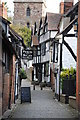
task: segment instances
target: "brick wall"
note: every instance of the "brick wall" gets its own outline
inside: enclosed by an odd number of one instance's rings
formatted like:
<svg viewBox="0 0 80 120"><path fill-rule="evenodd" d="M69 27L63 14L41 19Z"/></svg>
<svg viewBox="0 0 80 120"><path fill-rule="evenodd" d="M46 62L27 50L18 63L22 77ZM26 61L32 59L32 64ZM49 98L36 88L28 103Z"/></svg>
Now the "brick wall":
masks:
<svg viewBox="0 0 80 120"><path fill-rule="evenodd" d="M51 68L51 85L53 92L55 89L55 83L54 74Z"/></svg>
<svg viewBox="0 0 80 120"><path fill-rule="evenodd" d="M31 82L32 80L32 72L33 68L31 66L29 69L28 67L26 71L27 75L27 77Z"/></svg>
<svg viewBox="0 0 80 120"><path fill-rule="evenodd" d="M7 19L7 7L4 6L4 2L3 1L1 5L0 3L0 16L5 17L3 18Z"/></svg>
<svg viewBox="0 0 80 120"><path fill-rule="evenodd" d="M64 13L65 13L73 6L73 2L65 2L64 7Z"/></svg>
<svg viewBox="0 0 80 120"><path fill-rule="evenodd" d="M60 5L60 13L63 14L64 14L64 2L61 2Z"/></svg>
<svg viewBox="0 0 80 120"><path fill-rule="evenodd" d="M11 95L11 102L13 105L14 101L14 87L15 83L14 85L15 81L15 55L13 55L13 57L12 61L13 59L12 70L13 68L12 73L12 82Z"/></svg>
<svg viewBox="0 0 80 120"><path fill-rule="evenodd" d="M61 2L60 5L60 13L62 14L64 14L73 6L73 2Z"/></svg>
<svg viewBox="0 0 80 120"><path fill-rule="evenodd" d="M11 59L10 57L10 72L5 74L4 70L3 73L3 87L2 85L3 89L3 93L2 104L2 109L3 115L4 113L8 108L9 106L11 109L11 105L14 104L14 90L15 76L15 56L13 55ZM10 98L10 94L11 92L11 96Z"/></svg>
<svg viewBox="0 0 80 120"><path fill-rule="evenodd" d="M78 10L79 8L78 13L78 34L77 47L77 73L76 86L76 92L77 104L79 112L80 112L80 0L79 3Z"/></svg>
<svg viewBox="0 0 80 120"><path fill-rule="evenodd" d="M2 39L1 38L2 30L0 28L0 118L2 115Z"/></svg>
<svg viewBox="0 0 80 120"><path fill-rule="evenodd" d="M3 99L2 103L3 105L2 110L3 114L8 108L9 95L10 85L10 74L6 73L3 78L4 83L3 84Z"/></svg>
<svg viewBox="0 0 80 120"><path fill-rule="evenodd" d="M0 3L0 16L4 15L2 14L3 8L2 10L2 5Z"/></svg>

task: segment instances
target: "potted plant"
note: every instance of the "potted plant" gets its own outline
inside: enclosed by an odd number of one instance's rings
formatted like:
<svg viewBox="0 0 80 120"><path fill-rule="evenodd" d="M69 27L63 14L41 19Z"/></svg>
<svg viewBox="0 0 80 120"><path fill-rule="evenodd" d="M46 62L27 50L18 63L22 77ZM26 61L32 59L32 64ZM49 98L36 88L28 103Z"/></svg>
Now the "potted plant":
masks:
<svg viewBox="0 0 80 120"><path fill-rule="evenodd" d="M25 72L24 68L21 68L19 73L20 79L20 84L21 86L21 81L22 79L26 79L27 78L26 71Z"/></svg>

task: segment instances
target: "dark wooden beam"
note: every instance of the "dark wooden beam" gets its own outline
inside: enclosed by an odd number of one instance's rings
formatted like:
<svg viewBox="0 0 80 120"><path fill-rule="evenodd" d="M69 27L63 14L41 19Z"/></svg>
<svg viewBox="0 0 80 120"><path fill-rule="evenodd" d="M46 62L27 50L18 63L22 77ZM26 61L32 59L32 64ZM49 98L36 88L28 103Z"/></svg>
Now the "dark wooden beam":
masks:
<svg viewBox="0 0 80 120"><path fill-rule="evenodd" d="M75 34L65 34L64 37L75 37Z"/></svg>
<svg viewBox="0 0 80 120"><path fill-rule="evenodd" d="M60 44L60 72L62 68L62 44Z"/></svg>
<svg viewBox="0 0 80 120"><path fill-rule="evenodd" d="M53 44L53 64L55 61L55 41Z"/></svg>

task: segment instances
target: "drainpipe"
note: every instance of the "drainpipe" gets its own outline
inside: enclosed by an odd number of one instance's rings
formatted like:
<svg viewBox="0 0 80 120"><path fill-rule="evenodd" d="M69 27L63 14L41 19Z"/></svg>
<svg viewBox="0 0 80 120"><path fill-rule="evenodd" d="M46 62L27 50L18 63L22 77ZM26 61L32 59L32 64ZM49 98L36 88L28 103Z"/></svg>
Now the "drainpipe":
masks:
<svg viewBox="0 0 80 120"><path fill-rule="evenodd" d="M15 95L16 85L16 72L17 72L15 67L15 76L14 87L14 105L15 103L16 98L15 100ZM15 62L15 66L17 67L18 61L17 59Z"/></svg>
<svg viewBox="0 0 80 120"><path fill-rule="evenodd" d="M62 38L62 43L60 43L60 62L59 75L59 97L58 101L60 101L60 83L61 85L60 75L62 67L62 46L64 38L64 35Z"/></svg>

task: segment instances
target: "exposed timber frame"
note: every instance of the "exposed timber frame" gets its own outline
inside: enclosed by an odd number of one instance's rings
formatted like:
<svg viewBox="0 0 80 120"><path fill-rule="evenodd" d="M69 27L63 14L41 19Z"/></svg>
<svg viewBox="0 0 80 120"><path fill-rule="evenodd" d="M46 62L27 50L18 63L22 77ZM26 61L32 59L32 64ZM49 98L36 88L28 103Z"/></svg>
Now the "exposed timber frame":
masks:
<svg viewBox="0 0 80 120"><path fill-rule="evenodd" d="M76 62L77 62L77 58L72 49L69 45L64 39L63 42L63 43L67 48Z"/></svg>

